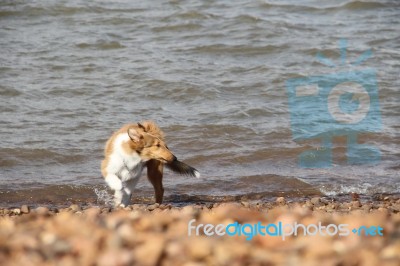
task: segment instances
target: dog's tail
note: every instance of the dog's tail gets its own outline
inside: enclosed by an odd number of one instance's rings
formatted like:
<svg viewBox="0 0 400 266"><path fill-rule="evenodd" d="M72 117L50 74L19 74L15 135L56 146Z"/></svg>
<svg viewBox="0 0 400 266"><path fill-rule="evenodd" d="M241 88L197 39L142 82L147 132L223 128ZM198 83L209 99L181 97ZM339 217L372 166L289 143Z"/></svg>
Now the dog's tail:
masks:
<svg viewBox="0 0 400 266"><path fill-rule="evenodd" d="M166 164L167 168L168 168L174 172L181 174L195 177L199 178L200 176L200 172L194 168L180 161L176 160L172 162Z"/></svg>

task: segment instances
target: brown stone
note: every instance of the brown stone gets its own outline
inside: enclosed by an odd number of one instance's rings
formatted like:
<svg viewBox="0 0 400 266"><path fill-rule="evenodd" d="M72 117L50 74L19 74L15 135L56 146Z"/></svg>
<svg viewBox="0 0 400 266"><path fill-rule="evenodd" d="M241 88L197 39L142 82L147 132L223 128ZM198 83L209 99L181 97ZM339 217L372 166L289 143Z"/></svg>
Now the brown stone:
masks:
<svg viewBox="0 0 400 266"><path fill-rule="evenodd" d="M16 208L12 210L12 214L16 215L20 215L21 213L21 209L17 208Z"/></svg>
<svg viewBox="0 0 400 266"><path fill-rule="evenodd" d="M89 208L84 211L84 213L87 218L88 219L93 221L97 219L98 219L99 215L101 214L101 210L100 208L92 207L93 208Z"/></svg>
<svg viewBox="0 0 400 266"><path fill-rule="evenodd" d="M282 205L286 204L286 201L284 197L277 197L276 202L278 204Z"/></svg>
<svg viewBox="0 0 400 266"><path fill-rule="evenodd" d="M172 208L171 204L161 204L159 207L161 210L170 209Z"/></svg>
<svg viewBox="0 0 400 266"><path fill-rule="evenodd" d="M249 208L250 204L249 202L245 201L241 201L241 204L244 206L242 207Z"/></svg>
<svg viewBox="0 0 400 266"><path fill-rule="evenodd" d="M40 215L48 215L49 213L49 208L45 207L40 207L42 206L38 207L35 209L35 213L39 214Z"/></svg>
<svg viewBox="0 0 400 266"><path fill-rule="evenodd" d="M187 246L189 256L193 259L196 260L201 260L205 258L211 254L212 247L212 243L211 240L205 237L194 237L192 238L191 238Z"/></svg>
<svg viewBox="0 0 400 266"><path fill-rule="evenodd" d="M399 261L400 261L400 242L396 243L398 244L393 244L384 248L381 252L380 255L381 258L386 259L394 260L395 259Z"/></svg>
<svg viewBox="0 0 400 266"><path fill-rule="evenodd" d="M315 197L311 198L310 202L315 206L320 206L322 204L321 199L320 197Z"/></svg>
<svg viewBox="0 0 400 266"><path fill-rule="evenodd" d="M312 202L308 200L301 206L304 208L308 210L311 210L312 211L314 207L315 206L311 203Z"/></svg>
<svg viewBox="0 0 400 266"><path fill-rule="evenodd" d="M335 252L333 248L333 244L329 241L330 239L324 239L324 237L319 236L307 237L307 236L302 239L306 240L305 253L306 257L308 257L314 259L320 259L326 257L332 256L336 253Z"/></svg>
<svg viewBox="0 0 400 266"><path fill-rule="evenodd" d="M351 204L351 208L353 209L357 209L361 207L362 206L360 202L361 201L356 200L358 201L352 201Z"/></svg>
<svg viewBox="0 0 400 266"><path fill-rule="evenodd" d="M29 206L26 205L22 205L21 208L21 212L25 214L27 214L31 211L30 210Z"/></svg>
<svg viewBox="0 0 400 266"><path fill-rule="evenodd" d="M335 209L332 202L315 206L309 201L301 201L280 205L275 202L258 205L263 207L258 210L255 206L244 208L242 202L224 203L210 210L203 205L189 205L185 207L157 208L150 212L146 210L147 205L141 204L133 210L122 209L101 213L103 207L91 207L75 213L71 208L61 209L59 214L51 213L47 207L32 208L31 215L15 216L13 209L6 209L12 217L5 216L0 218L0 251L0 260L10 265L126 265L197 265L359 265L397 265L400 260L400 245L396 237L399 232L400 216L395 210L397 199L390 199L390 201L378 203L366 202L360 208L354 209L355 201L344 203L345 207L353 208L350 212L344 210L340 202ZM277 222L290 223L298 222L306 225L313 224L347 224L349 230L363 226L383 226L385 236L359 236L350 232L349 236L304 236L301 228L296 236L287 237L283 241L281 236L257 235L251 240L246 240L246 236L205 236L202 229L198 237L192 230L192 236L188 237L188 222L192 219L196 219L195 225L210 223L216 225L236 222L253 224L259 221L264 225ZM303 207L310 205L314 211ZM370 213L365 211L376 206ZM37 215L42 212L47 215Z"/></svg>
<svg viewBox="0 0 400 266"><path fill-rule="evenodd" d="M154 203L156 204L149 205L147 208L147 210L152 211L158 208L160 205L159 203Z"/></svg>
<svg viewBox="0 0 400 266"><path fill-rule="evenodd" d="M105 207L101 209L101 213L107 213L111 212L111 208L109 207Z"/></svg>
<svg viewBox="0 0 400 266"><path fill-rule="evenodd" d="M179 256L183 256L181 255L186 253L185 252L184 249L183 244L179 243L181 242L176 241L168 243L168 244L165 249L166 254L170 257L173 258L175 258Z"/></svg>
<svg viewBox="0 0 400 266"><path fill-rule="evenodd" d="M351 193L350 194L352 202L353 201L358 201L360 197L358 193L353 192Z"/></svg>
<svg viewBox="0 0 400 266"><path fill-rule="evenodd" d="M371 208L372 210L372 206L370 204L366 203L367 204L362 205L361 209L365 212L368 212L366 213L370 212Z"/></svg>
<svg viewBox="0 0 400 266"><path fill-rule="evenodd" d="M165 241L163 237L161 236L154 236L148 235L150 236L146 237L146 242L139 246L135 248L134 252L133 250L134 259L138 264L146 266L149 265L156 265L160 262L161 256L163 252Z"/></svg>
<svg viewBox="0 0 400 266"><path fill-rule="evenodd" d="M69 207L73 212L77 212L82 211L82 209L79 205L75 204L73 204Z"/></svg>
<svg viewBox="0 0 400 266"><path fill-rule="evenodd" d="M109 250L104 253L101 253L97 261L97 265L102 266L124 266L133 265L133 256L131 252L130 251L122 250Z"/></svg>

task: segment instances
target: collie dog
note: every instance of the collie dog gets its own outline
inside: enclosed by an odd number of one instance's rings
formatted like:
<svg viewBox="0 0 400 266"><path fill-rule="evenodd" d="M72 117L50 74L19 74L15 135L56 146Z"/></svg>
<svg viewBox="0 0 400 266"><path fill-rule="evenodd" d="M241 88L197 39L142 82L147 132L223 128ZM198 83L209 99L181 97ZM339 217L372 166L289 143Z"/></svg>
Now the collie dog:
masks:
<svg viewBox="0 0 400 266"><path fill-rule="evenodd" d="M149 180L153 186L155 191L155 199L156 203L162 203L164 191L162 182L164 165L175 172L192 176L200 177L200 173L192 167L179 161L175 155L169 150L164 140L164 134L154 122L146 121L142 123L132 124L126 125L114 133L105 145L105 157L101 164L101 171L104 178L109 187L115 191L114 198L115 206L120 206L124 207L130 204L132 192L138 182L144 168L147 167L147 175Z"/></svg>

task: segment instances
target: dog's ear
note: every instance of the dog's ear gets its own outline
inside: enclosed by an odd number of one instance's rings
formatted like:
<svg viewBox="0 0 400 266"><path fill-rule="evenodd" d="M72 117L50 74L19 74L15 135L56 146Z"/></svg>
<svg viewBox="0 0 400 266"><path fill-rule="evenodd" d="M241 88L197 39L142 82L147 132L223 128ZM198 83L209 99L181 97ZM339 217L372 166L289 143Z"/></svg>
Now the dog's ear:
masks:
<svg viewBox="0 0 400 266"><path fill-rule="evenodd" d="M140 128L144 131L146 132L146 129L144 125L140 123L137 123L139 127Z"/></svg>
<svg viewBox="0 0 400 266"><path fill-rule="evenodd" d="M143 139L143 136L134 128L132 127L128 129L128 134L131 140L136 143L137 142L139 142L142 137Z"/></svg>

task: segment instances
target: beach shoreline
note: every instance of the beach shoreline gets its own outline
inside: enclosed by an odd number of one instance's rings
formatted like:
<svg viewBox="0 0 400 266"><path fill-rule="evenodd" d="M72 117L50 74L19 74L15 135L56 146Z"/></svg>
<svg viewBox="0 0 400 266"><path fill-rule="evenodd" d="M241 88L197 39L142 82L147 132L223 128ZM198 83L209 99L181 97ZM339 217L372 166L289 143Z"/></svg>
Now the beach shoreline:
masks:
<svg viewBox="0 0 400 266"><path fill-rule="evenodd" d="M315 197L300 201L295 201L282 197L275 198L272 202L257 202L251 201L191 204L184 206L175 206L171 204L134 204L124 208L111 208L107 206L90 206L74 204L68 207L42 206L30 208L26 205L16 208L0 208L0 260L3 265L203 265L380 265L397 265L400 261L400 198L387 196L373 202L360 200L358 194L352 194L348 201L340 202L322 197ZM381 232L363 231L358 234L340 235L331 230L332 235L303 235L304 231L299 231L297 236L289 235L284 239L279 236L256 234L251 235L251 239L246 239L246 232L242 235L208 235L202 228L196 229L198 225L235 224L289 224L300 223L305 225L336 226L344 224L350 228L382 228Z"/></svg>

